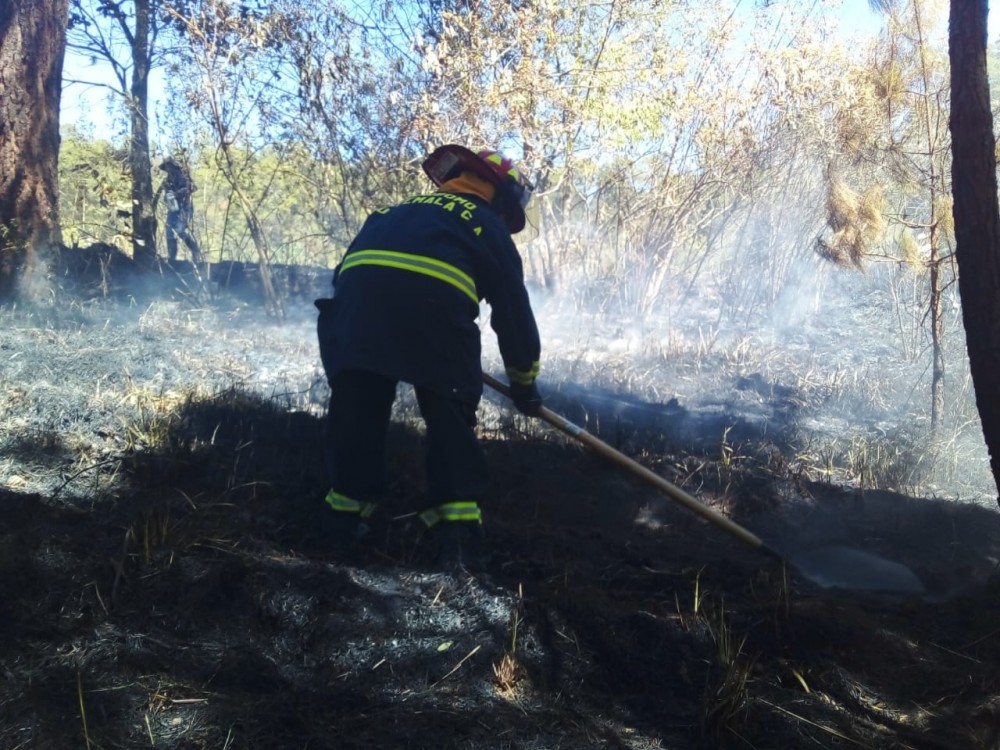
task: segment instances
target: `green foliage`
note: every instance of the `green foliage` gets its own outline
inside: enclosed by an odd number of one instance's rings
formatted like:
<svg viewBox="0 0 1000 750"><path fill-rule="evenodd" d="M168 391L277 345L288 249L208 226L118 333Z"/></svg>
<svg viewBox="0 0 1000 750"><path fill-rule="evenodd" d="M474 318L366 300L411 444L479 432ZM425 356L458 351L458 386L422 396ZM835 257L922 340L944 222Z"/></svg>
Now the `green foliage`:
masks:
<svg viewBox="0 0 1000 750"><path fill-rule="evenodd" d="M113 245L126 252L130 251L130 232L128 216L131 208L127 152L106 141L89 137L75 128L69 128L63 135L60 157L59 187L60 195L60 211L64 242L70 247L85 246L98 242Z"/></svg>
<svg viewBox="0 0 1000 750"><path fill-rule="evenodd" d="M920 176L904 168L913 152L910 134L929 110L911 93L918 59L898 3L886 39L871 48L840 45L827 34L822 7L733 8L676 0L642 3L572 5L555 0L417 4L372 4L335 0L303 4L285 0L249 6L204 0L165 6L177 44L166 58L170 96L164 151L187 147L197 183L195 231L211 259L254 260L263 241L273 261L334 264L369 211L429 187L418 166L426 151L445 141L495 146L509 151L536 183L542 222L541 239L523 247L529 277L582 289L613 288L614 303L626 311L655 312L668 305L670 286L710 285L724 290L734 312L772 304L824 225L831 163L844 184L863 198L878 190L886 214L912 197ZM71 232L111 239L121 232L108 217L94 223L90 204L82 219L72 213ZM876 247L883 216L867 216L866 240L862 252ZM63 163L66 182L84 180L73 156ZM123 183L110 164L100 184L118 190ZM255 241L245 214L252 212L263 233Z"/></svg>
<svg viewBox="0 0 1000 750"><path fill-rule="evenodd" d="M254 196L256 211L273 252L271 262L310 265L331 266L338 260L349 239L331 213L328 197L330 190L328 172L311 161L301 149L275 146L252 155L236 147L233 152L241 165L240 182ZM195 195L196 229L204 239L204 246L211 259L255 261L255 252L247 225L234 202L231 186L213 163L197 163L193 176L200 189Z"/></svg>

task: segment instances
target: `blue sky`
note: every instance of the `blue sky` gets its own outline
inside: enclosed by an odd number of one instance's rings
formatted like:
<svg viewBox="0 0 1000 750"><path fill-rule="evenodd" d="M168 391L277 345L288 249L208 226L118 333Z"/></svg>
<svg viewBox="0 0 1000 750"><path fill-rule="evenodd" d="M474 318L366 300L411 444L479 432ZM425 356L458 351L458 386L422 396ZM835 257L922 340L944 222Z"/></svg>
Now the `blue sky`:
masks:
<svg viewBox="0 0 1000 750"><path fill-rule="evenodd" d="M124 134L124 122L114 122L109 113L109 103L116 100L103 85L117 86L107 65L94 65L85 57L71 50L67 50L63 73L65 81L76 79L93 82L95 86L73 83L64 86L61 103L61 122L64 127L75 124L85 130L92 129L95 136L106 137L113 141ZM157 132L156 111L164 96L163 78L161 70L155 70L151 77L150 97L151 113L151 133Z"/></svg>
<svg viewBox="0 0 1000 750"><path fill-rule="evenodd" d="M125 135L125 123L113 119L109 114L109 95L106 88L75 83L64 88L62 99L62 122L64 126L75 124L83 129L113 140ZM879 29L882 19L870 9L869 0L842 0L839 15L840 23L845 35L872 34ZM114 82L106 66L92 64L84 57L68 50L64 68L64 77L108 84ZM150 98L150 133L155 140L160 131L157 120L165 102L162 71L156 68L151 75ZM1000 13L990 13L990 41L996 40L1000 24ZM940 2L941 12L947 14L948 2ZM789 2L797 2L802 0L785 0Z"/></svg>

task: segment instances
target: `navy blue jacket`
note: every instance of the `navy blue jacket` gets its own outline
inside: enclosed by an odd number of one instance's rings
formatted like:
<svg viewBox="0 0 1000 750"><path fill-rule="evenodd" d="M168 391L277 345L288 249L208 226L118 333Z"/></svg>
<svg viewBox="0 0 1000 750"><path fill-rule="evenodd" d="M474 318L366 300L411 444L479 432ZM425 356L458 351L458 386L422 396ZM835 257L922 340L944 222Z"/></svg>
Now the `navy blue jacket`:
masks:
<svg viewBox="0 0 1000 750"><path fill-rule="evenodd" d="M399 205L377 211L370 215L335 271L333 298L316 301L320 311L318 329L322 361L328 378L348 369L370 371L470 402L477 402L482 392L480 328L476 322L481 299L491 306L491 325L497 335L502 358L510 381L532 383L538 371L541 342L524 283L522 260L502 219L477 195L439 192L415 197Z"/></svg>

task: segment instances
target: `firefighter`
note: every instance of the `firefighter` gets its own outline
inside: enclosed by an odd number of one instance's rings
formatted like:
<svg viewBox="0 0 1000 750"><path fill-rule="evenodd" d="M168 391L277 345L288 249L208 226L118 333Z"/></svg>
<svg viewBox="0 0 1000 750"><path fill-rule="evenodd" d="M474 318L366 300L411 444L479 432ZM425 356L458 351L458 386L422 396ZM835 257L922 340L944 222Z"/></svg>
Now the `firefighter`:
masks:
<svg viewBox="0 0 1000 750"><path fill-rule="evenodd" d="M321 358L331 390L326 429L331 488L324 501L336 513L334 525L352 539L364 536L384 485L385 439L398 381L412 384L426 429L425 458L427 500L418 517L438 541L438 559L443 563L465 565L480 557L484 537L480 504L488 485L486 461L474 431L478 403L482 395L481 344L477 321L481 300L487 301L515 406L524 414L537 415L542 402L536 384L540 355L539 334L524 283L522 261L511 236L525 228L527 206L534 188L507 157L494 150L474 152L460 145L445 145L432 152L421 165L437 190L371 213L334 272L332 297L315 301L319 311L317 326Z"/></svg>
<svg viewBox="0 0 1000 750"><path fill-rule="evenodd" d="M193 214L192 194L198 189L187 169L170 157L166 157L158 167L166 172L166 176L157 193L156 198L163 192L167 212L166 233L169 260L172 264L177 258L178 248L177 241L179 237L188 246L194 263L199 264L203 261L199 246L189 229Z"/></svg>

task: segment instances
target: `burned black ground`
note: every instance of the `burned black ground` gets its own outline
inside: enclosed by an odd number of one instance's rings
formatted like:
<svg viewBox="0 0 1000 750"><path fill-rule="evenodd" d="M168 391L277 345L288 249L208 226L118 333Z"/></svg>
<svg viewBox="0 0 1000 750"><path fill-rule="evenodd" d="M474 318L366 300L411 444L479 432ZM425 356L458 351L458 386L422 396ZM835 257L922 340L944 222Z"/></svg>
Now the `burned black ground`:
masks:
<svg viewBox="0 0 1000 750"><path fill-rule="evenodd" d="M656 436L632 429L624 414L579 401L587 384L567 381L550 400L608 441L785 550L844 542L913 567L930 591L921 598L824 590L726 535L563 437L515 415L496 397L483 401L481 430L494 481L486 509L491 558L477 571L445 571L433 564L433 545L410 520L422 487L419 428L405 391L391 438L389 498L370 545L345 548L332 544L323 510L322 385L307 306L288 322L271 321L237 298L192 299L182 287L175 294L114 302L62 295L54 305L2 310L0 509L0 746L7 748L996 748L1000 742L1000 606L994 569L1000 554L1000 523L993 508L819 482L772 441L685 444L683 431ZM647 399L669 426L671 412L689 426L706 417Z"/></svg>

